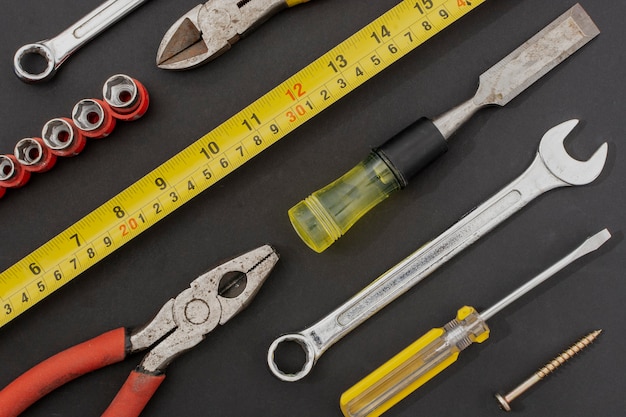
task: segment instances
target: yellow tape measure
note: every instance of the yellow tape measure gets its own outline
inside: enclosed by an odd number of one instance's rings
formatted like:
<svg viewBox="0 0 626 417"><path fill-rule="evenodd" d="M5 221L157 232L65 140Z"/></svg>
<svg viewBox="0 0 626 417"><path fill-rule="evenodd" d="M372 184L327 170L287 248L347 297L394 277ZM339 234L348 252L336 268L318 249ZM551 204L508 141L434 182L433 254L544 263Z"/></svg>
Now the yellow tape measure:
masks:
<svg viewBox="0 0 626 417"><path fill-rule="evenodd" d="M405 0L194 143L151 172L17 263L0 275L0 327L5 324L138 235L265 149L433 36L486 0Z"/></svg>

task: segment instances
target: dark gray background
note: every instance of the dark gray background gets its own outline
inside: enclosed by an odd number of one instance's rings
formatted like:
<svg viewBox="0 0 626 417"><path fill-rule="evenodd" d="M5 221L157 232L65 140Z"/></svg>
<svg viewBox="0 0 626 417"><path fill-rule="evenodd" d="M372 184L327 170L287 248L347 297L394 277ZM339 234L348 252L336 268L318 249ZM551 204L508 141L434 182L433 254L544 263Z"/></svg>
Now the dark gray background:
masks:
<svg viewBox="0 0 626 417"><path fill-rule="evenodd" d="M548 416L625 415L626 334L624 330L625 252L623 240L626 169L623 152L626 89L623 77L626 6L620 1L596 0L582 3L603 33L507 106L478 113L452 140L450 151L401 192L380 205L326 252L315 255L292 231L286 212L292 205L352 167L376 146L421 115L435 116L472 95L483 72L574 4L571 0L489 1L155 226L0 330L0 387L50 355L115 327L145 324L165 301L215 262L267 242L280 251L281 261L250 307L170 366L166 380L143 413L147 416L295 416L304 417L339 416L339 394L432 327L444 325L464 303L484 309L564 255L586 237L608 226L615 237L602 249L580 261L490 321L492 336L483 346L473 346L462 354L458 363L390 411L388 416L501 416L492 393L511 388L573 341L597 327L605 330L597 344L513 405L517 415ZM18 46L55 35L101 3L97 0L69 1L6 0L0 18L3 35L0 44L0 152L9 153L19 138L36 135L48 119L67 115L79 98L99 96L103 80L120 71L138 78L147 86L153 99L147 116L133 123L121 123L110 138L89 144L81 156L63 160L46 175L36 175L24 189L9 192L0 202L0 269L4 270L390 8L398 0L318 0L280 13L217 61L195 70L177 73L158 70L154 64L157 46L168 27L198 0L150 1L71 57L51 82L37 85L22 84L12 73L11 59ZM265 359L268 346L279 334L303 328L322 317L520 174L529 164L545 130L572 117L583 120L567 149L584 160L605 140L611 149L607 165L599 179L590 186L555 190L541 197L327 351L309 377L299 383L281 383L268 372ZM137 356L81 378L40 400L24 416L99 416L143 355Z"/></svg>

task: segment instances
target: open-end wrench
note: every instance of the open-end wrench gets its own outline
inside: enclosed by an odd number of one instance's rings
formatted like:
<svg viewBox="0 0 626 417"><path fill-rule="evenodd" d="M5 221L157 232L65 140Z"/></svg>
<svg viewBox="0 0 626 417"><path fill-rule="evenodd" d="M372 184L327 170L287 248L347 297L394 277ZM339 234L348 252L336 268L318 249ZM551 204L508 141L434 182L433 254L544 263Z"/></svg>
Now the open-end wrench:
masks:
<svg viewBox="0 0 626 417"><path fill-rule="evenodd" d="M470 245L539 195L554 188L587 184L595 180L601 173L606 161L608 145L603 143L588 161L579 161L572 158L564 148L563 141L579 122L574 119L560 124L547 131L541 140L536 157L528 169L520 176L488 200L470 212L446 231L386 272L336 310L313 325L297 333L285 334L274 341L270 346L267 359L270 369L275 376L284 381L293 382L305 377L312 369L316 362L325 351L344 336L408 290L462 250ZM274 356L279 345L286 342L297 342L306 353L306 361L301 370L295 373L286 373L279 369Z"/></svg>
<svg viewBox="0 0 626 417"><path fill-rule="evenodd" d="M55 37L47 40L25 45L18 49L14 57L14 71L19 78L26 82L37 82L50 79L63 62L69 58L74 52L97 35L142 4L148 0L108 0ZM24 67L24 58L32 53L42 56L46 61L47 67L40 73L32 73Z"/></svg>

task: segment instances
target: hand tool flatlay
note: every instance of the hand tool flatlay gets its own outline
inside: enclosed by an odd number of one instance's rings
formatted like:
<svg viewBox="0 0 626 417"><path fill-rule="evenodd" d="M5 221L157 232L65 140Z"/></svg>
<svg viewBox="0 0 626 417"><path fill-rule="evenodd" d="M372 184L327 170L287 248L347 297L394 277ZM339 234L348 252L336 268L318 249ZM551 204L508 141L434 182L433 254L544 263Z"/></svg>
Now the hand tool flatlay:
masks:
<svg viewBox="0 0 626 417"><path fill-rule="evenodd" d="M367 158L337 180L312 194L289 210L289 217L294 228L303 241L316 252L322 252L349 230L361 217L395 191L406 187L410 179L448 149L447 141L457 129L481 108L492 105L503 106L552 69L599 34L599 29L578 3L479 77L479 86L474 96L462 104L434 119L421 118L371 152Z"/></svg>
<svg viewBox="0 0 626 417"><path fill-rule="evenodd" d="M308 2L309 0L210 0L205 3L198 5L185 14L171 26L164 36L158 49L156 61L158 67L163 69L178 70L190 69L212 60L226 51L236 42L269 18L285 8Z"/></svg>
<svg viewBox="0 0 626 417"><path fill-rule="evenodd" d="M400 2L380 16L210 131L60 232L0 273L0 327L13 320L162 220L317 115L448 27L483 4L487 0L435 0L417 8L415 2ZM13 188L25 180L10 166L13 161L0 155L0 188Z"/></svg>
<svg viewBox="0 0 626 417"><path fill-rule="evenodd" d="M58 69L73 53L100 33L142 4L148 0L108 0L58 35L53 38L22 46L15 54L13 64L16 75L25 82L35 82L44 81L52 78ZM44 70L40 72L35 71L25 66L25 59L32 54L40 55L47 62Z"/></svg>
<svg viewBox="0 0 626 417"><path fill-rule="evenodd" d="M474 343L482 343L490 337L490 330L486 321L504 308L579 258L601 247L611 236L606 228L590 237L571 253L488 309L479 314L472 306L464 306L458 310L456 318L440 328L432 329L341 395L340 402L341 409L345 417L376 417L382 414L455 362L461 352Z"/></svg>
<svg viewBox="0 0 626 417"><path fill-rule="evenodd" d="M608 147L606 143L602 144L588 161L580 161L571 157L564 148L563 141L579 121L574 119L562 123L548 130L541 139L536 157L524 173L485 202L471 211L451 227L386 272L337 309L313 325L299 332L281 336L270 345L267 359L269 366L275 376L284 381L296 381L306 376L324 352L335 343L370 317L411 288L458 253L473 243L535 198L553 188L587 184L593 181L600 175L606 162ZM288 342L295 342L301 346L306 356L305 364L301 370L292 374L283 372L276 364L274 356L278 345Z"/></svg>
<svg viewBox="0 0 626 417"><path fill-rule="evenodd" d="M167 301L151 322L142 327L133 329L121 328L111 331L60 353L39 364L19 377L0 392L0 417L15 417L46 394L79 376L125 359L127 355L153 347L130 376L103 415L109 417L133 417L138 416L164 379L166 367L177 357L200 343L215 328L226 323L250 303L278 261L278 254L270 245L264 245L219 265L195 279L189 286L176 297Z"/></svg>
<svg viewBox="0 0 626 417"><path fill-rule="evenodd" d="M585 336L567 349L554 359L545 365L526 380L507 394L505 395L496 394L495 397L498 401L502 410L507 411L511 411L510 403L537 383L542 380L547 376L556 371L559 367L593 343L598 336L602 333L602 328L592 332Z"/></svg>

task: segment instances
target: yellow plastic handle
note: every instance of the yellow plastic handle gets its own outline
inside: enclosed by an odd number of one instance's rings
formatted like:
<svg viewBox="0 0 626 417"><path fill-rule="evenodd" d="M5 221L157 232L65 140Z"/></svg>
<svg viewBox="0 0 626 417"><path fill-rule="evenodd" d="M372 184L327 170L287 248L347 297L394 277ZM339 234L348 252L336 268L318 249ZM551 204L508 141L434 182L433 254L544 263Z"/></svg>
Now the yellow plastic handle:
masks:
<svg viewBox="0 0 626 417"><path fill-rule="evenodd" d="M349 389L341 396L340 405L344 416L349 417L379 416L451 364L456 361L459 352L446 352L444 360L440 360L437 364L424 372L424 354L442 347L444 328L434 328ZM416 378L413 383L404 387L399 386L416 372L423 373L420 377Z"/></svg>
<svg viewBox="0 0 626 417"><path fill-rule="evenodd" d="M465 306L458 311L456 319L447 324L444 328L435 328L431 330L345 392L340 399L340 407L345 417L375 417L381 415L456 361L461 351L474 342L481 343L489 337L489 329L474 308ZM459 331L450 332L450 329L458 329Z"/></svg>
<svg viewBox="0 0 626 417"><path fill-rule="evenodd" d="M286 0L286 3L288 7L292 7L309 1L311 0Z"/></svg>
<svg viewBox="0 0 626 417"><path fill-rule="evenodd" d="M320 253L326 249L347 231L365 214L396 190L400 189L400 184L388 165L376 154L372 152L368 157L342 176L311 195L291 208L288 213L291 223L301 239L313 250Z"/></svg>

